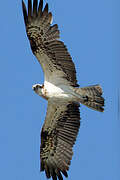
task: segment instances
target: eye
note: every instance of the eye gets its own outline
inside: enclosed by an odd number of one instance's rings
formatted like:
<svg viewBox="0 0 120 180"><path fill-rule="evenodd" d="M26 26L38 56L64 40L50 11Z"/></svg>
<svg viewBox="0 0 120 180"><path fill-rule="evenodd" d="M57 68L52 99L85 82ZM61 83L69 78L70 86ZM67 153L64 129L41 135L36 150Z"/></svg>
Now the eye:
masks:
<svg viewBox="0 0 120 180"><path fill-rule="evenodd" d="M41 87L39 85L36 85L36 90L37 90Z"/></svg>

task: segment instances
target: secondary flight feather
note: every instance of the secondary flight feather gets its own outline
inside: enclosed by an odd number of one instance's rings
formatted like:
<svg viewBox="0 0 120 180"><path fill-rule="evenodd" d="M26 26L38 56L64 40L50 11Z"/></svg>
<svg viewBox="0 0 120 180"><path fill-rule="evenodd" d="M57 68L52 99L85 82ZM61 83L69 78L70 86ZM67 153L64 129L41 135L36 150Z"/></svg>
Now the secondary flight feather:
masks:
<svg viewBox="0 0 120 180"><path fill-rule="evenodd" d="M28 38L29 39L32 51L40 63L44 73L44 85L36 84L32 86L33 90L40 96L41 96L48 101L47 113L44 124L42 128L41 136L40 157L40 170L45 171L47 179L48 178L52 177L53 180L63 180L62 174L66 177L68 177L67 170L68 172L71 161L73 153L72 149L76 139L79 130L80 124L80 116L79 107L80 103L81 103L93 109L98 111L103 112L104 100L102 96L102 90L100 85L96 85L82 88L81 89L77 83L75 66L69 53L66 47L63 42L59 40L60 34L57 24L52 25L52 19L53 21L52 13L48 9L48 5L47 3L43 9L43 0L40 0L38 5L38 0L34 0L32 6L32 1L28 0L28 8L26 8L25 4L22 0L22 5L25 25Z"/></svg>

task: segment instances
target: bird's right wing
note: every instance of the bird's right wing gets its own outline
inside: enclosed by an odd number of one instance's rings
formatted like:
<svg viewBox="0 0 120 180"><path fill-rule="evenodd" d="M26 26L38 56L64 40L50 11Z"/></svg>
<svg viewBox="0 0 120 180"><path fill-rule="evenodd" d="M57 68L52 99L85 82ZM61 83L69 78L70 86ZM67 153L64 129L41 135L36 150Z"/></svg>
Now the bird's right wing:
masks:
<svg viewBox="0 0 120 180"><path fill-rule="evenodd" d="M41 160L41 171L45 171L47 178L53 177L53 180L57 180L57 176L59 180L62 180L63 178L61 174L61 171L67 178L67 172L69 169L70 162L72 158L73 153L72 148L75 142L78 132L80 124L79 104L72 102L61 104L52 104L51 101L48 101L47 115L46 116L45 122L42 129L41 136L40 158Z"/></svg>

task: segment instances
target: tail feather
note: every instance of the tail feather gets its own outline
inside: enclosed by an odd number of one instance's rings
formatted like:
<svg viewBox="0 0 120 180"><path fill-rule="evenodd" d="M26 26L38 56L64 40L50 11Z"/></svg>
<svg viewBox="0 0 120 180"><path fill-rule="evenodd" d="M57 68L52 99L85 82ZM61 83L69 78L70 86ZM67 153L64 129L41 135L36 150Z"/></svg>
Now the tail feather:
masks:
<svg viewBox="0 0 120 180"><path fill-rule="evenodd" d="M86 105L88 107L98 111L103 112L104 110L103 105L104 107L104 98L102 96L102 87L101 89L100 85L93 85L95 86L90 86L82 88L76 88L76 93L82 96L84 100L83 100L82 104Z"/></svg>

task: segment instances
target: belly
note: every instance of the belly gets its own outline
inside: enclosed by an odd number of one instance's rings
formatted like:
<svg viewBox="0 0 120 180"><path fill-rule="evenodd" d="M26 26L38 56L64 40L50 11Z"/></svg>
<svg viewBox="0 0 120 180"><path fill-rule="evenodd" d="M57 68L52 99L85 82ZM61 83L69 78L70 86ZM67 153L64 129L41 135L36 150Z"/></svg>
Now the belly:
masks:
<svg viewBox="0 0 120 180"><path fill-rule="evenodd" d="M62 99L63 102L63 98L65 100L70 99L68 100L73 99L73 95L66 89L69 89L65 86L58 86L60 87L53 85L55 84L52 84L48 82L44 84L44 94L48 99L51 98L57 99L60 100Z"/></svg>

